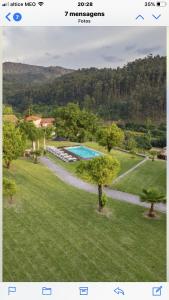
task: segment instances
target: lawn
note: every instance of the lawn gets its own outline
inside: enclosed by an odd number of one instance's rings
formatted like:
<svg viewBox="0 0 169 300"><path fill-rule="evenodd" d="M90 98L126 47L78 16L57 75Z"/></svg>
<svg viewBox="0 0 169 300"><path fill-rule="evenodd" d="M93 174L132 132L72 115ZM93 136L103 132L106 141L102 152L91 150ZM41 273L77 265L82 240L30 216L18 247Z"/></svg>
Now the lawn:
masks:
<svg viewBox="0 0 169 300"><path fill-rule="evenodd" d="M157 160L153 162L150 160L148 161L147 161L142 165L131 173L126 176L118 182L111 187L115 188L115 189L135 194L139 194L141 193L143 188L155 187L156 188L160 190L161 192L166 193L166 162L161 160Z"/></svg>
<svg viewBox="0 0 169 300"><path fill-rule="evenodd" d="M123 174L125 172L144 159L143 158L143 157L138 156L132 157L132 155L118 150L112 150L110 154L119 160L121 168L120 169L119 175ZM48 156L58 164L60 165L69 171L75 174L76 172L76 168L78 164L78 162L72 163L66 163L55 157L54 155L48 154ZM106 154L108 154L104 147L100 146L95 142L87 142L83 144L84 146L97 150ZM48 144L51 145L58 147L70 146L77 145L77 143L67 142L53 142L48 141Z"/></svg>
<svg viewBox="0 0 169 300"><path fill-rule="evenodd" d="M4 221L3 226L4 234L3 238L4 252L3 264L4 272L3 280L8 282L25 281L84 281L166 281L166 225L165 214L160 214L160 218L156 220L150 220L143 217L144 208L114 200L108 200L108 215L99 215L96 209L97 196L92 194L76 189L62 182L46 168L40 164L36 165L23 159L14 162L10 171L5 170L4 175L15 178L18 188L15 205L10 207L4 199Z"/></svg>

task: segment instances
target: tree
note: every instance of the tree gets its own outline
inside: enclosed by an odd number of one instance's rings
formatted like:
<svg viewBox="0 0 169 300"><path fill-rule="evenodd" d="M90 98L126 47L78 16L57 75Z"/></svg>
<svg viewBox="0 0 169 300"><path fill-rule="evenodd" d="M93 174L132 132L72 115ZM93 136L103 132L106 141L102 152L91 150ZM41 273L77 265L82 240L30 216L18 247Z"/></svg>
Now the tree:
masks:
<svg viewBox="0 0 169 300"><path fill-rule="evenodd" d="M3 108L3 115L13 115L13 111L12 106L4 105Z"/></svg>
<svg viewBox="0 0 169 300"><path fill-rule="evenodd" d="M56 120L56 135L62 137L66 138L72 141L81 142L83 142L91 136L95 135L96 131L98 127L99 121L96 115L85 110L86 109L81 110L78 104L70 103L66 106L57 108L54 113Z"/></svg>
<svg viewBox="0 0 169 300"><path fill-rule="evenodd" d="M157 156L157 151L153 150L151 150L150 153L152 161L154 161Z"/></svg>
<svg viewBox="0 0 169 300"><path fill-rule="evenodd" d="M111 151L113 147L120 146L122 143L124 139L124 134L122 130L114 123L113 124L107 127L103 128L98 132L97 139L100 145L101 145L107 148L108 152L110 152Z"/></svg>
<svg viewBox="0 0 169 300"><path fill-rule="evenodd" d="M48 113L50 108L51 115L53 115L53 107L57 105L67 105L71 100L75 103L79 103L80 107L97 113L106 120L120 120L133 122L137 124L140 122L145 123L146 120L150 120L154 124L165 122L166 116L166 56L162 57L158 55L150 58L150 56L130 62L121 68L111 69L113 68L90 68L77 70L66 75L57 78L52 82L41 76L35 71L31 77L29 72L23 76L14 72L10 76L4 75L4 103L10 103L19 112L23 112L33 101L33 109L36 104L36 112L44 114ZM55 76L51 71L49 76Z"/></svg>
<svg viewBox="0 0 169 300"><path fill-rule="evenodd" d="M36 149L36 142L38 141L39 137L39 133L40 129L36 128L36 127L33 122L24 122L26 121L19 123L19 127L21 130L32 143L32 150L35 151Z"/></svg>
<svg viewBox="0 0 169 300"><path fill-rule="evenodd" d="M3 192L5 196L9 197L9 203L12 204L13 202L13 197L16 193L17 191L17 187L15 181L11 179L9 179L5 177L3 177Z"/></svg>
<svg viewBox="0 0 169 300"><path fill-rule="evenodd" d="M37 149L35 149L39 151L40 149L40 139L44 137L44 132L42 128L36 128L36 141L35 139L36 144L37 148L36 146Z"/></svg>
<svg viewBox="0 0 169 300"><path fill-rule="evenodd" d="M42 128L43 140L43 144L44 152L46 149L46 139L52 138L51 137L54 130L54 127L52 126L48 127L44 127Z"/></svg>
<svg viewBox="0 0 169 300"><path fill-rule="evenodd" d="M134 137L129 134L126 138L125 143L126 149L130 151L136 151L137 147L137 143Z"/></svg>
<svg viewBox="0 0 169 300"><path fill-rule="evenodd" d="M120 164L118 160L110 156L104 155L105 156L100 156L92 159L88 161L81 161L78 167L77 168L77 172L78 174L82 174L84 178L85 178L89 181L94 183L98 185L98 193L99 211L102 211L104 204L105 197L103 195L103 186L110 184L112 181L116 176L120 168Z"/></svg>
<svg viewBox="0 0 169 300"><path fill-rule="evenodd" d="M11 162L16 159L23 154L25 147L25 141L26 143L25 137L18 127L14 127L16 126L12 123L4 122L3 127L3 158L7 168L10 168Z"/></svg>
<svg viewBox="0 0 169 300"><path fill-rule="evenodd" d="M152 147L152 145L151 145L149 137L145 135L141 135L143 136L137 136L135 137L138 147L138 148L146 150L150 150Z"/></svg>
<svg viewBox="0 0 169 300"><path fill-rule="evenodd" d="M158 191L158 190L154 188L151 188L147 189L143 189L143 191L141 195L141 200L142 202L146 202L151 204L150 209L148 213L148 216L152 218L155 217L154 205L158 203L164 202L163 203L167 202L166 201L166 198L164 194Z"/></svg>

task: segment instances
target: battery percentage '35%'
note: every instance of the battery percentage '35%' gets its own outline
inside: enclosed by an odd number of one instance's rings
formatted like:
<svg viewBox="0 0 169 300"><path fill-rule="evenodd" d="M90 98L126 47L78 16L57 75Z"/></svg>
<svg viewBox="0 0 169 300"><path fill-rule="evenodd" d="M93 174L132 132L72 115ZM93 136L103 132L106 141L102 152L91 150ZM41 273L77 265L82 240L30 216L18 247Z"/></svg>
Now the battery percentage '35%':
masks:
<svg viewBox="0 0 169 300"><path fill-rule="evenodd" d="M145 6L151 7L155 7L155 6L160 7L164 7L168 4L167 3L166 1L160 1L156 2L150 1L152 2L148 1L150 2L145 2Z"/></svg>

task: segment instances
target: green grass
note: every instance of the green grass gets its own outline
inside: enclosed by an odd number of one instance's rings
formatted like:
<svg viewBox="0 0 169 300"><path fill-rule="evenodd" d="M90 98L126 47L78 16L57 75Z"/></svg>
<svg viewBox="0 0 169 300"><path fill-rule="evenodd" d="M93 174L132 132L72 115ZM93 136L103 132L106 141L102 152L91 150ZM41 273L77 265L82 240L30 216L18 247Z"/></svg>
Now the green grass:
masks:
<svg viewBox="0 0 169 300"><path fill-rule="evenodd" d="M165 214L160 214L160 218L156 220L150 220L143 217L144 208L114 200L109 200L108 205L109 214L100 216L96 209L97 196L74 188L61 182L55 175L42 165L35 165L31 161L17 160L12 166L10 171L5 170L4 175L12 177L16 180L18 188L15 205L10 207L4 199L4 223L3 227L4 233L3 239L4 255L3 261L4 275L3 280L8 282L23 281L143 281L166 281L166 225Z"/></svg>
<svg viewBox="0 0 169 300"><path fill-rule="evenodd" d="M118 175L118 176L122 174L131 168L138 163L143 160L143 158L139 156L132 157L132 155L118 150L112 150L110 154L111 155L118 159L120 163L120 171ZM58 164L60 165L69 171L75 174L76 172L76 168L78 164L78 162L70 163L66 163L62 161L53 155L49 154L47 154L48 156ZM91 148L104 153L107 154L108 154L104 147L100 146L95 142L87 142L82 145L84 145ZM63 147L77 145L77 143L69 142L57 142L51 141L53 142L48 141L48 144L51 145L58 147Z"/></svg>
<svg viewBox="0 0 169 300"><path fill-rule="evenodd" d="M115 150L113 149L110 154L119 160L121 168L119 174L117 175L121 175L122 174L131 168L135 165L139 163L139 162L143 160L143 157L137 156L137 154L134 158L131 154L117 150ZM85 145L92 148L105 153L108 154L104 147L98 145L97 143L93 142L88 142L83 145Z"/></svg>
<svg viewBox="0 0 169 300"><path fill-rule="evenodd" d="M153 162L150 160L148 161L147 161L137 169L132 172L115 184L114 183L113 188L123 191L135 194L140 194L144 188L154 187L160 190L161 192L166 193L166 162L161 160L157 160Z"/></svg>
<svg viewBox="0 0 169 300"><path fill-rule="evenodd" d="M47 143L48 145L52 145L56 147L70 147L76 145L78 145L78 143L67 141L62 141L64 142L60 141L58 142L56 141L48 140Z"/></svg>

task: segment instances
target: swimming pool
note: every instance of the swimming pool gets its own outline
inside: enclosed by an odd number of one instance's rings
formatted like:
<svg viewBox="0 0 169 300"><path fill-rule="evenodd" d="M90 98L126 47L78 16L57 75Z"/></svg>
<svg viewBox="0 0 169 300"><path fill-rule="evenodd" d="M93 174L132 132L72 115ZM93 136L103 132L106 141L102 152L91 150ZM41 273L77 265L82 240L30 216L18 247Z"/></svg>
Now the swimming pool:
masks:
<svg viewBox="0 0 169 300"><path fill-rule="evenodd" d="M74 154L80 157L80 158L87 159L93 158L96 157L103 155L102 153L89 148L84 146L76 146L74 147L66 147L65 149Z"/></svg>

